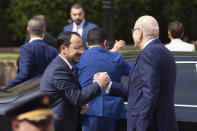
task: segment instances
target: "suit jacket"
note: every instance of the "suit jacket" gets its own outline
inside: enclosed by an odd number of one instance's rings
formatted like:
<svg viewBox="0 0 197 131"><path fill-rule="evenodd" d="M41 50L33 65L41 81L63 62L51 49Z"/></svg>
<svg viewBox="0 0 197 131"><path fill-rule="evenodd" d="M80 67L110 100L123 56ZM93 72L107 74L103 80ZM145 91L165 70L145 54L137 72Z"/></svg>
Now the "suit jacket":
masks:
<svg viewBox="0 0 197 131"><path fill-rule="evenodd" d="M127 130L130 131L178 131L177 126L174 107L174 94L176 78L176 66L174 58L172 54L162 44L158 39L155 39L149 43L141 52L136 61L135 65L130 74L129 86L125 87L119 83L113 82L110 92L111 95L124 96L128 96L127 124Z"/></svg>
<svg viewBox="0 0 197 131"><path fill-rule="evenodd" d="M129 75L130 67L130 65L124 61L122 54L117 52L111 52L99 46L96 46L89 49L90 50L85 50L80 59L80 62L76 67L78 79L83 90L84 89L85 89L92 83L94 74L98 72L108 72L109 76L110 76L111 80L115 81L120 82L122 76L125 75ZM126 118L123 98L110 96L103 91L102 90L102 95L98 97L90 102L89 103L89 107L86 113L85 112L86 115L99 116L113 118Z"/></svg>
<svg viewBox="0 0 197 131"><path fill-rule="evenodd" d="M8 83L4 88L8 88L18 84L22 82L30 79L39 75L43 73L45 69L52 60L52 59L56 57L57 53L57 50L54 48L48 45L42 40L35 40L30 43L24 44L20 49L20 55L18 69L19 69L17 74L15 78Z"/></svg>
<svg viewBox="0 0 197 131"><path fill-rule="evenodd" d="M85 21L85 22L83 26L82 39L84 48L87 49L86 42L88 31L96 27L97 27L97 25L93 23L89 22L86 20ZM72 33L73 27L73 22L72 24L66 25L63 30L64 32L67 31L71 31Z"/></svg>
<svg viewBox="0 0 197 131"><path fill-rule="evenodd" d="M41 80L40 88L43 93L49 95L53 98L55 102L52 106L52 110L58 117L58 119L54 121L56 131L78 131L80 127L80 120L79 116L80 116L79 112L81 106L87 103L94 98L101 94L101 89L98 83L94 83L89 86L86 90L81 90L81 89L75 81L73 74L71 70L65 61L58 55L51 63L47 68L45 71Z"/></svg>
<svg viewBox="0 0 197 131"><path fill-rule="evenodd" d="M176 39L172 40L169 44L165 45L170 51L176 51L191 52L195 52L195 48L194 45L183 41L180 39Z"/></svg>
<svg viewBox="0 0 197 131"><path fill-rule="evenodd" d="M44 32L44 36L43 41L49 45L55 47L53 48L57 48L57 38L53 36L46 32ZM28 33L25 39L25 43L28 43L30 40L30 36Z"/></svg>

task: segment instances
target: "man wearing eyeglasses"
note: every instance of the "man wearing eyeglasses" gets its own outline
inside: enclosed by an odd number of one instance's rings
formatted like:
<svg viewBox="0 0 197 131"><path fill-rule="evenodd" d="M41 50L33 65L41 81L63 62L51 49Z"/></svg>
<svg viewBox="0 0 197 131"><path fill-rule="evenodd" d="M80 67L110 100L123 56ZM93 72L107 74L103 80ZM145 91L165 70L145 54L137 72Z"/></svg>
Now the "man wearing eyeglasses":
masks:
<svg viewBox="0 0 197 131"><path fill-rule="evenodd" d="M123 86L123 84L114 81L110 82L109 86L105 91L110 93L108 94L117 96L128 97L127 116L127 131L178 131L177 126L174 105L174 96L176 77L176 66L173 54L160 42L159 37L159 27L158 23L154 17L146 15L138 18L134 26L133 35L134 42L136 47L142 50L139 55L133 68L130 74L129 83L127 87ZM95 81L99 75L98 73L94 78Z"/></svg>
<svg viewBox="0 0 197 131"><path fill-rule="evenodd" d="M75 73L73 70L73 66L77 64L80 60L80 56L82 55L83 51L83 47L81 38L79 34L75 32L61 32L57 39L59 50L59 54L50 64L47 68L44 73L41 81L40 88L43 93L48 95L52 97L55 101L52 106L52 110L58 117L58 119L54 120L55 131L81 131L80 113L83 114L87 110L88 106L86 103L93 99L101 94L101 88L104 88L110 80L105 72L102 77L98 82L92 83L84 90L81 90L81 86L79 84Z"/></svg>

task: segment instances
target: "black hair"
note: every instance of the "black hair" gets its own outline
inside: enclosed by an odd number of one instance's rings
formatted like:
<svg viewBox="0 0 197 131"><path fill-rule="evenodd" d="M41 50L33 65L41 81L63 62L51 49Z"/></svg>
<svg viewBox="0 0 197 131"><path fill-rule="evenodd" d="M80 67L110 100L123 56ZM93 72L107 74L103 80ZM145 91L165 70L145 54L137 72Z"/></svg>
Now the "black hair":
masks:
<svg viewBox="0 0 197 131"><path fill-rule="evenodd" d="M179 21L174 21L170 23L168 27L168 31L170 32L172 37L175 38L181 38L184 31L184 27L182 23Z"/></svg>
<svg viewBox="0 0 197 131"><path fill-rule="evenodd" d="M77 3L76 3L72 5L71 8L72 10L72 8L77 9L83 8L82 9L84 10L83 6L81 4Z"/></svg>
<svg viewBox="0 0 197 131"><path fill-rule="evenodd" d="M65 45L67 48L70 44L71 36L74 35L76 35L80 37L81 36L77 33L75 32L65 31L67 32L62 32L58 35L57 40L57 46L59 51L61 46L61 45Z"/></svg>
<svg viewBox="0 0 197 131"><path fill-rule="evenodd" d="M87 39L88 45L103 44L104 42L107 38L106 34L103 28L97 27L92 29L88 32Z"/></svg>

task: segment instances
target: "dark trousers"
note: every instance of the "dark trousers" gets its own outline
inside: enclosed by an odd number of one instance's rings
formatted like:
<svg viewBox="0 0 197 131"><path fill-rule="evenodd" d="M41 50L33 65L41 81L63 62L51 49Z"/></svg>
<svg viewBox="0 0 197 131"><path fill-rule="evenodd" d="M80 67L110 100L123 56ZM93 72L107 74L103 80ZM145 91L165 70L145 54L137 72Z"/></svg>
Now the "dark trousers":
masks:
<svg viewBox="0 0 197 131"><path fill-rule="evenodd" d="M117 119L111 118L101 117L93 116L83 115L82 118L82 131L126 131L126 119Z"/></svg>

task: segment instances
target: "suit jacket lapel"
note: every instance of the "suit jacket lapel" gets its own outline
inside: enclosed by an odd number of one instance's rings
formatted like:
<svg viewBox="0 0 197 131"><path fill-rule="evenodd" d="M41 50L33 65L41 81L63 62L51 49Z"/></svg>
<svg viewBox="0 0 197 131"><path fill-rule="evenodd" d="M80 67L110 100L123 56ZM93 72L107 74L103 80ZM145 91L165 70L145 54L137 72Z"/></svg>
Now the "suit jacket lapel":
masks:
<svg viewBox="0 0 197 131"><path fill-rule="evenodd" d="M86 27L88 23L85 19L85 21L83 26L82 39L84 40L86 36L87 32L87 28Z"/></svg>
<svg viewBox="0 0 197 131"><path fill-rule="evenodd" d="M78 88L81 89L81 87L77 79L75 81L75 77L72 71L69 67L67 63L66 63L58 54L57 59L60 63L61 64L65 65L66 69L67 67L70 74L71 74L74 81Z"/></svg>
<svg viewBox="0 0 197 131"><path fill-rule="evenodd" d="M73 29L73 23L69 25L71 26L68 27L68 31L69 29L72 33Z"/></svg>

